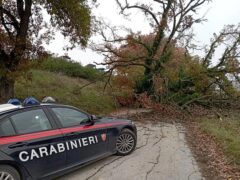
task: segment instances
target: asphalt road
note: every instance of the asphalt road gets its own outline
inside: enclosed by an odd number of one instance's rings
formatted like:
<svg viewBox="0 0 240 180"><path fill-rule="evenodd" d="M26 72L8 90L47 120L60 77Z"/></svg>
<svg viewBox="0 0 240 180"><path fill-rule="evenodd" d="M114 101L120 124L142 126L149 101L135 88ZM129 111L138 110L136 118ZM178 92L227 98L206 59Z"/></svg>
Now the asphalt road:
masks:
<svg viewBox="0 0 240 180"><path fill-rule="evenodd" d="M138 142L136 150L131 155L124 157L112 156L80 169L72 173L65 175L57 180L200 180L205 178L202 177L196 162L185 140L184 129L180 124L168 124L164 123L152 124L143 124L137 123L138 131Z"/></svg>

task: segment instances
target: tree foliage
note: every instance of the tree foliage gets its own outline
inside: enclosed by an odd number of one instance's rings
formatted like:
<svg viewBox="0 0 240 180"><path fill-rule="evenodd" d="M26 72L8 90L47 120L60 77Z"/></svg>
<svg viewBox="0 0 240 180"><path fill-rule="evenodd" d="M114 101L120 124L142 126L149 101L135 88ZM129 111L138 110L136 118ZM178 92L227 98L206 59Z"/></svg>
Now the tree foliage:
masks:
<svg viewBox="0 0 240 180"><path fill-rule="evenodd" d="M55 31L59 30L64 36L70 40L70 47L74 47L76 45L86 46L88 40L91 34L92 18L88 0L70 0L66 1L62 0L0 0L0 68L1 72L0 77L0 100L3 101L8 98L14 96L14 82L17 75L28 63L30 59L35 59L44 54L43 42L48 42L53 36ZM50 23L42 14L46 14L46 10L50 17Z"/></svg>
<svg viewBox="0 0 240 180"><path fill-rule="evenodd" d="M131 33L125 37L121 37L115 34L115 29L111 29L113 39L109 39L102 33L105 43L96 49L105 54L106 59L104 64L109 66L109 71L115 73L113 83L118 89L125 90L130 94L148 92L148 94L158 101L165 102L173 101L181 105L186 106L195 102L202 104L220 103L228 99L236 99L239 95L236 85L239 89L239 76L240 30L239 25L226 25L219 34L215 34L208 45L205 49L205 54L203 57L195 56L189 53L189 46L191 42L192 34L186 34L186 29L179 31L175 29L171 31L174 35L169 34L169 27L173 21L169 21L166 26L166 30L160 41L156 41L159 31L155 27L151 34L147 35L143 35L139 33ZM125 8L120 4L122 11L126 9L136 8L143 9L139 7L131 6L127 3ZM218 58L219 50L222 50L222 55ZM183 40L186 41L186 45L179 42ZM184 21L182 26L186 25ZM157 28L159 24L156 21ZM155 49L157 42L159 43ZM152 16L154 15L147 11ZM198 19L200 22L202 19Z"/></svg>
<svg viewBox="0 0 240 180"><path fill-rule="evenodd" d="M156 76L161 76L162 72L164 69L164 65L171 57L172 53L171 51L173 47L179 43L184 41L188 42L187 39L192 36L189 32L193 24L202 22L205 19L196 16L198 7L210 1L206 0L153 0L149 2L132 4L127 0L123 1L117 0L116 1L120 8L122 14L126 16L131 9L135 9L145 14L149 21L149 23L152 28L151 34L152 38L150 42L146 42L141 34L135 34L129 31L129 36L125 37L121 37L116 34L114 29L111 29L112 37L108 37L104 32L101 33L105 42L102 46L97 48L97 50L105 53L106 59L106 63L103 65L109 65L112 72L116 67L137 66L141 66L145 68L143 83L145 87L142 91L148 91L149 94L156 94L153 81ZM124 54L118 51L119 44L127 44L127 43L139 45L142 51L137 56L131 55L128 53ZM117 65L115 62L117 58L116 57L122 58L121 63L118 59ZM185 44L187 47L188 43Z"/></svg>
<svg viewBox="0 0 240 180"><path fill-rule="evenodd" d="M218 34L220 35L215 34L206 50L205 56L201 57L190 55L185 48L180 47L176 45L171 45L171 56L169 60L165 62L162 68L160 76L155 75L153 76L154 92L159 95L157 100L164 102L172 101L185 106L195 102L202 104L208 104L215 101L219 103L218 100L223 100L235 98L239 96L236 84L239 84L239 70L240 34L239 24L238 26L228 25ZM143 67L137 69L133 66L122 67L122 63L127 63L128 59L121 56L112 56L113 61L115 62L110 65L115 66L116 75L113 82L115 86L121 85L126 87L120 89L134 88L136 93L140 93L146 91L146 75ZM146 56L146 52L142 46L128 41L116 50L120 55L126 56L130 59L137 58L136 64L144 64L144 58L138 58ZM150 44L153 40L152 34L141 36L142 41L145 44ZM157 50L156 58L160 58L163 52L162 52L161 47ZM223 52L220 57L215 56L219 53L216 53L219 47ZM123 81L125 83L118 83Z"/></svg>

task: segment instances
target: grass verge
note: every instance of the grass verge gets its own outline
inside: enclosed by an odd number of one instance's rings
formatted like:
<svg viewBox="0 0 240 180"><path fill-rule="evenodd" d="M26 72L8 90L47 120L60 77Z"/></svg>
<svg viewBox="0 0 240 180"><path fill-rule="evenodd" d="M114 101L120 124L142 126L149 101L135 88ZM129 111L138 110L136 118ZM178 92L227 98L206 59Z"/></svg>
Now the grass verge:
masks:
<svg viewBox="0 0 240 180"><path fill-rule="evenodd" d="M200 125L204 132L205 132L215 137L216 139L220 144L227 158L231 163L240 167L240 124L239 115L231 115L230 117L226 117L221 120L215 118L209 119L204 119L201 123Z"/></svg>
<svg viewBox="0 0 240 180"><path fill-rule="evenodd" d="M45 96L50 96L55 98L59 103L71 105L75 106L84 110L90 113L98 115L103 115L107 114L113 110L115 106L114 107L114 102L112 97L108 95L103 93L103 84L100 82L87 87L80 90L80 87L89 82L88 81L80 78L75 78L69 77L65 75L39 70L31 70L31 80L25 80L28 78L22 78L17 81L15 85L15 94L18 99L23 99L29 96L33 96L41 100Z"/></svg>

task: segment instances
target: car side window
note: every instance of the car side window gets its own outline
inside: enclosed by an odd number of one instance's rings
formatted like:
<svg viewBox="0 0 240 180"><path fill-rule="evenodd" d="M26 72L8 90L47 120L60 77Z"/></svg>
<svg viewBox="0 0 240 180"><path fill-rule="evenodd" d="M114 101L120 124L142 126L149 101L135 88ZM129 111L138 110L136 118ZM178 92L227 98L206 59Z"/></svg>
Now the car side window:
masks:
<svg viewBox="0 0 240 180"><path fill-rule="evenodd" d="M78 125L83 124L89 121L89 118L87 114L81 112L74 109L68 108L52 108L53 112L55 113L63 127L69 127Z"/></svg>
<svg viewBox="0 0 240 180"><path fill-rule="evenodd" d="M23 134L36 132L48 130L52 129L52 127L49 120L46 115L42 109L37 109L35 110L31 110L24 112L19 113L12 116L10 118L18 134Z"/></svg>
<svg viewBox="0 0 240 180"><path fill-rule="evenodd" d="M8 136L12 136L15 135L15 131L13 127L11 121L10 123L10 119L5 119L7 120L3 120L0 124L0 137Z"/></svg>

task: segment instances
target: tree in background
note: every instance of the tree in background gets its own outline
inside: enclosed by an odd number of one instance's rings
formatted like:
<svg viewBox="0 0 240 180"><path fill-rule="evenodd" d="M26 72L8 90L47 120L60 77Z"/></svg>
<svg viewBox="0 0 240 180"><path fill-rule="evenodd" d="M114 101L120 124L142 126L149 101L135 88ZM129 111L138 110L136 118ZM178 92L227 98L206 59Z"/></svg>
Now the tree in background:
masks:
<svg viewBox="0 0 240 180"><path fill-rule="evenodd" d="M211 76L211 80L202 91L205 93L214 85L228 95L231 96L232 90L232 81L240 82L239 78L240 68L239 59L240 61L240 24L236 25L229 25L225 26L219 34L214 34L214 36L211 40L209 47L206 50L206 54L202 61L201 65L207 69L206 73L210 78ZM218 48L221 48L223 54L219 57L215 57ZM217 59L217 63L213 63L214 59Z"/></svg>
<svg viewBox="0 0 240 180"><path fill-rule="evenodd" d="M115 70L116 74L112 81L114 87L121 90L121 92L125 91L128 95L127 99L135 94L139 94L145 91L146 86L145 85L145 73L144 75L145 68L141 66L138 66L138 64L144 64L144 59L139 59L135 62L136 66L122 66L122 62L127 60L123 58L116 56L114 62L111 66L116 66ZM179 67L183 64L185 56L185 49L178 47L172 47L172 51L171 60L165 63L164 66L165 71L162 70L162 74L161 77L156 77L158 76L153 77L154 89L155 93L162 95L167 93L167 89L165 87L165 81L178 81L178 73ZM127 41L127 43L123 45L118 48L118 53L124 55L125 57L128 56L132 58L142 56L146 56L146 52L147 53L141 45L132 43L132 41ZM146 44L150 44L154 41L154 36L150 34L151 35L142 35L141 37L142 41ZM156 57L160 58L162 49L159 49Z"/></svg>
<svg viewBox="0 0 240 180"><path fill-rule="evenodd" d="M210 1L206 0L152 0L145 3L141 3L131 4L131 2L127 0L122 1L116 0L121 10L121 14L128 16L126 13L133 9L137 10L145 14L152 29L151 36L151 41L146 41L144 37L139 33L135 34L130 31L128 37L121 37L116 34L116 29L110 27L110 32L112 33L112 37L108 37L102 30L101 34L105 42L101 46L96 48L97 51L103 52L106 58L106 62L102 65L108 65L110 70L110 75L117 67L140 66L144 68L144 77L141 83L141 91L145 92L158 98L159 96L156 85L155 80L162 78L164 70L166 70L164 66L171 58L173 49L178 46L178 44L185 42L183 46L188 46L189 39L192 38L191 27L192 29L193 24L202 22L204 19L201 17L196 17L198 8ZM128 44L130 44L142 50L136 55L129 53L122 53L123 46ZM119 46L122 46L121 50L118 49ZM109 26L107 26L108 30Z"/></svg>
<svg viewBox="0 0 240 180"><path fill-rule="evenodd" d="M159 94L159 101L164 102L176 102L177 104L185 106L194 103L207 104L217 102L219 103L223 100L236 98L239 94L233 82L237 82L239 85L239 78L240 68L239 64L240 50L240 30L239 25L228 25L218 34L220 35L215 34L210 43L209 47L206 48L206 53L204 57L201 57L190 55L185 48L171 45L171 58L163 64L163 68L159 77L155 76L153 80L155 93ZM144 59L137 58L141 56L144 57L147 53L140 44L133 43L129 40L114 51L123 56L110 56L115 61L110 66L115 66L115 75L113 79L113 87L117 89L121 89L121 92L125 91L127 94L127 100L136 93L138 94L145 91L145 87L143 83L145 78L144 67L138 66L127 65L128 59L125 57L128 57L130 62L134 58L136 58L135 65L144 64ZM141 37L143 44L151 44L154 40L154 36L150 34L151 35L142 35ZM155 58L161 57L162 50L160 46ZM216 52L220 48L223 52L220 57L216 57Z"/></svg>
<svg viewBox="0 0 240 180"><path fill-rule="evenodd" d="M14 97L14 83L16 78L21 71L26 68L30 58L38 58L44 51L42 45L43 42L48 42L56 30L58 30L66 37L70 40L70 49L76 45L86 46L92 30L92 23L90 7L87 0L70 0L66 1L56 0L0 0L0 101L3 102L12 97ZM50 17L50 22L42 17L46 10Z"/></svg>
<svg viewBox="0 0 240 180"><path fill-rule="evenodd" d="M117 33L118 28L107 25L101 34L105 43L95 47L96 50L103 53L105 57L105 63L101 63L108 66L110 74L115 74L114 79L119 81L122 86L126 86L133 87L134 82L133 77L137 77L135 85L135 93L141 93L146 92L155 100L159 102L172 100L181 105L187 105L196 101L201 102L204 98L208 101L218 98L221 93L221 98L226 97L236 97L237 93L233 85L232 81L239 81L239 25L228 25L221 31L219 35L215 34L208 47L204 57L193 56L190 51L197 47L192 44L193 34L193 25L204 21L204 17L196 17L198 8L210 1L198 0L152 0L152 3L138 3L134 4L126 0L115 0L120 8L123 15L128 17L128 12L133 9L138 10L146 15L152 30L147 36L140 33L134 33L127 29L128 36L119 36ZM220 48L223 52L222 57L216 58L216 51ZM115 85L119 86L119 83L113 81Z"/></svg>

